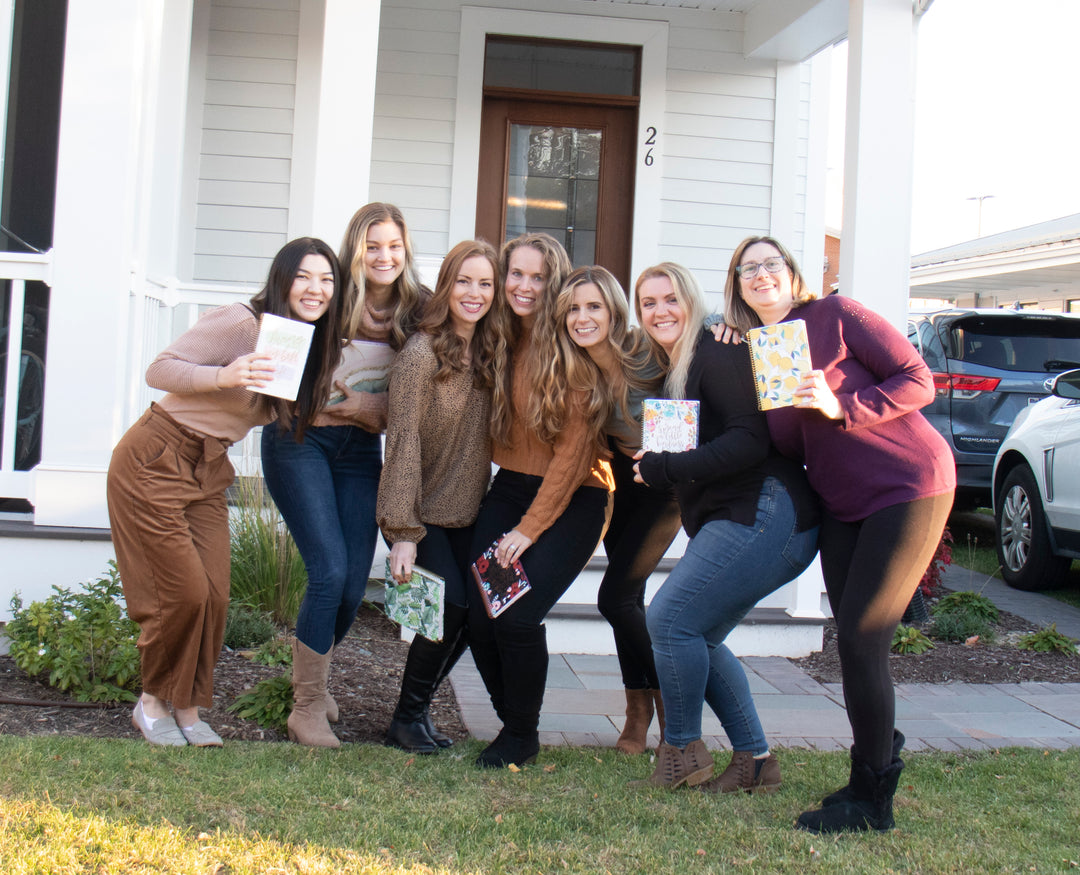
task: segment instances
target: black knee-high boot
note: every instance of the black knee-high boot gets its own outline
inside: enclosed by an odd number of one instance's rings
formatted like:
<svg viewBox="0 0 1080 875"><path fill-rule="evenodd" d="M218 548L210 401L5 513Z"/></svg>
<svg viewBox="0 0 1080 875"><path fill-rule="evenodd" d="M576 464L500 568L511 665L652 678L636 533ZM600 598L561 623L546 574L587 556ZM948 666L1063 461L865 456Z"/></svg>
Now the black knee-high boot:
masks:
<svg viewBox="0 0 1080 875"><path fill-rule="evenodd" d="M495 741L481 753L476 762L477 766L484 768L502 768L512 763L518 766L534 761L539 751L538 726L544 695L548 664L546 630L542 625L534 627L515 627L503 630L499 637L499 648L503 666L504 726Z"/></svg>
<svg viewBox="0 0 1080 875"><path fill-rule="evenodd" d="M386 745L421 754L435 753L439 746L426 729L427 712L436 687L443 676L443 670L457 644L464 618L464 609L447 604L444 608L444 636L441 642L433 642L419 634L415 637L410 647L405 666L398 705L384 741Z"/></svg>
<svg viewBox="0 0 1080 875"><path fill-rule="evenodd" d="M432 692L432 698L442 683L449 675L468 645L466 624L467 616L467 609L447 602L444 606L444 640L450 647L447 657L440 671ZM437 746L444 748L453 746L453 739L438 730L430 719L430 702L424 709L422 720L427 733Z"/></svg>
<svg viewBox="0 0 1080 875"><path fill-rule="evenodd" d="M477 612L471 608L467 629L467 642L477 669L488 693L493 707L500 721L505 722L503 701L504 695L502 662L498 645L495 638L494 625L482 608Z"/></svg>

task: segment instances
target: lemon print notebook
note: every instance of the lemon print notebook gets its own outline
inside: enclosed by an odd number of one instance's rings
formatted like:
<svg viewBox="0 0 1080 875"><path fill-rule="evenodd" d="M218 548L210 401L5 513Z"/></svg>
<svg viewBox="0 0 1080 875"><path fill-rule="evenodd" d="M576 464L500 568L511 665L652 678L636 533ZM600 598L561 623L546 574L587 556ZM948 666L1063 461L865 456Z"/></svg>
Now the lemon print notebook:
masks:
<svg viewBox="0 0 1080 875"><path fill-rule="evenodd" d="M762 410L791 406L795 403L794 391L803 381L807 373L812 369L805 323L800 319L752 329L747 332L746 339L749 348L758 397L758 406Z"/></svg>

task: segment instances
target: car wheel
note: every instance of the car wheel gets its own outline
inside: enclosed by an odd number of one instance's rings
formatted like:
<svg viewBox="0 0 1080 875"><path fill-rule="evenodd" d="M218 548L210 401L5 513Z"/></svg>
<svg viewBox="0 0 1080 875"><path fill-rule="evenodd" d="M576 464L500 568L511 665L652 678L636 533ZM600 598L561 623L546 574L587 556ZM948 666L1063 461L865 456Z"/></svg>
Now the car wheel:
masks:
<svg viewBox="0 0 1080 875"><path fill-rule="evenodd" d="M1071 560L1052 555L1046 520L1037 483L1031 470L1025 465L1019 465L1006 476L995 511L995 539L998 558L1005 582L1013 588L1026 591L1054 588L1063 584L1071 565Z"/></svg>

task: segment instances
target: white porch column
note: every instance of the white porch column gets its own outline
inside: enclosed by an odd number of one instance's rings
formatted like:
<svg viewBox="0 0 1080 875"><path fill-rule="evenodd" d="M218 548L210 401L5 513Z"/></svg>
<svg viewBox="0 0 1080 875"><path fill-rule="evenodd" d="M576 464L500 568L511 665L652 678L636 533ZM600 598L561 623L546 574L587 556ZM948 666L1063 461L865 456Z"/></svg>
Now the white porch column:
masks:
<svg viewBox="0 0 1080 875"><path fill-rule="evenodd" d="M312 235L321 237L337 250L347 223L355 211L369 200L370 177L381 0L304 0L301 11L299 55L298 65L289 236Z"/></svg>
<svg viewBox="0 0 1080 875"><path fill-rule="evenodd" d="M844 206L839 278L841 294L851 296L883 315L901 330L905 328L909 291L911 201L912 197L915 42L916 30L912 0L850 0L847 120L845 147Z"/></svg>
<svg viewBox="0 0 1080 875"><path fill-rule="evenodd" d="M160 183L152 167L163 40L180 40L186 50L190 38L181 27L178 34L173 0L69 0L59 142L53 268L44 410L43 456L34 478L33 500L37 525L106 527L105 476L112 448L123 432L129 336L129 295L134 276L143 272L151 233L147 231L150 192ZM185 50L166 55L186 64Z"/></svg>

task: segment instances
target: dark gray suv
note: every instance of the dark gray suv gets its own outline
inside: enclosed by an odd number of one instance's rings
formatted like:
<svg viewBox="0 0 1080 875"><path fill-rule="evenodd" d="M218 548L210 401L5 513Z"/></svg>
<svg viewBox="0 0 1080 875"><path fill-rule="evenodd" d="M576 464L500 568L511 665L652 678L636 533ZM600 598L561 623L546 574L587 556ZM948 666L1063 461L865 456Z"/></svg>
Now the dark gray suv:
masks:
<svg viewBox="0 0 1080 875"><path fill-rule="evenodd" d="M949 309L933 312L910 312L907 335L933 372L937 397L923 412L951 446L957 466L957 509L992 505L992 474L995 454L1018 412L1047 396L1055 375L1080 366L1080 315L1015 310Z"/></svg>

